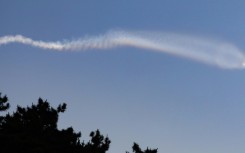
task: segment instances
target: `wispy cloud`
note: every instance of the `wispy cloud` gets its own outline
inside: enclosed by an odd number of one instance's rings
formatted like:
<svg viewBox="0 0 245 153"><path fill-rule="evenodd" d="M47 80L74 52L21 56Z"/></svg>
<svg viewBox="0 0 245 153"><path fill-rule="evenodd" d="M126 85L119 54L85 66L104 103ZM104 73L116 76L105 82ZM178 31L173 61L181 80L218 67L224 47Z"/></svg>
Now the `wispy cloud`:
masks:
<svg viewBox="0 0 245 153"><path fill-rule="evenodd" d="M39 41L19 35L11 36L12 35L0 37L0 45L12 43L20 43L37 47L44 49L48 49L60 51L81 51L95 49L106 49L123 46L129 46L146 49L150 51L155 51L172 54L176 56L180 56L197 61L207 64L217 66L221 68L232 69L238 69L245 68L245 56L243 52L235 46L230 43L215 40L211 40L188 36L176 34L165 33L143 32L114 31L111 31L103 35L91 37L84 38L71 41L63 41L51 42Z"/></svg>

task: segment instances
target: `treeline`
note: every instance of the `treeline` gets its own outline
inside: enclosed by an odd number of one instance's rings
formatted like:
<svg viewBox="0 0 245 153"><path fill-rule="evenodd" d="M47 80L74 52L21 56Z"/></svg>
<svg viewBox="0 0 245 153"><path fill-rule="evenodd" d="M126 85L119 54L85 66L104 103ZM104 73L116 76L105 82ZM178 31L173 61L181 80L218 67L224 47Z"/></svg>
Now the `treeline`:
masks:
<svg viewBox="0 0 245 153"><path fill-rule="evenodd" d="M11 114L9 113L3 116L0 116L0 152L3 153L104 153L108 151L110 146L111 141L108 137L104 137L99 130L93 131L90 134L90 141L86 142L80 140L81 134L80 132L76 133L72 127L65 129L58 130L57 126L59 115L60 113L64 113L67 105L65 103L61 104L56 108L50 106L49 102L39 98L37 104L33 104L29 107L30 106L25 107L17 106L16 111ZM7 95L2 96L0 92L0 111L7 111L10 106ZM137 143L133 143L132 149L134 153L157 153L157 149L150 149L142 150Z"/></svg>

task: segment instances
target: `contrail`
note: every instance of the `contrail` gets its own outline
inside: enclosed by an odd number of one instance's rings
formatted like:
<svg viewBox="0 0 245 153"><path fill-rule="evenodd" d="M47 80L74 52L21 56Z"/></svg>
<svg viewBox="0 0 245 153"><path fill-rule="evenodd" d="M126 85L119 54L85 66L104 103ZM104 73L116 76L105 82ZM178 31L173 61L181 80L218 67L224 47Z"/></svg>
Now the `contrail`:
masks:
<svg viewBox="0 0 245 153"><path fill-rule="evenodd" d="M110 31L103 35L91 37L88 37L71 41L60 41L52 42L38 41L21 35L17 35L13 36L11 35L0 37L0 46L5 44L14 43L20 43L37 47L44 49L48 49L60 51L80 51L92 49L108 49L123 46L129 46L146 49L152 51L156 51L170 54L183 57L211 65L226 69L240 69L245 68L245 56L243 52L231 43L224 42L215 40L211 40L188 36L168 33L141 32L114 31Z"/></svg>

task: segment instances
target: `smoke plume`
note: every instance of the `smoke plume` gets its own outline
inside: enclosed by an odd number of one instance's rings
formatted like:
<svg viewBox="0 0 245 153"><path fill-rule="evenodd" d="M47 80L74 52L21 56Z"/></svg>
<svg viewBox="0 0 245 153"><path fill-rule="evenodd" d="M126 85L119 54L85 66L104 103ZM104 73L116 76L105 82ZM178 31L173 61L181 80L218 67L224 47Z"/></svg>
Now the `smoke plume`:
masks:
<svg viewBox="0 0 245 153"><path fill-rule="evenodd" d="M146 49L150 51L156 51L170 54L183 57L197 61L207 64L217 66L221 68L230 69L238 69L245 68L245 56L243 52L231 43L224 42L215 40L211 40L188 36L168 33L141 32L114 31L111 31L103 35L91 37L88 37L71 41L61 41L51 42L39 41L20 35L10 36L12 35L0 37L0 46L5 44L14 43L19 43L36 47L53 50L60 51L82 51L94 49L108 49L123 46L129 46L133 47Z"/></svg>

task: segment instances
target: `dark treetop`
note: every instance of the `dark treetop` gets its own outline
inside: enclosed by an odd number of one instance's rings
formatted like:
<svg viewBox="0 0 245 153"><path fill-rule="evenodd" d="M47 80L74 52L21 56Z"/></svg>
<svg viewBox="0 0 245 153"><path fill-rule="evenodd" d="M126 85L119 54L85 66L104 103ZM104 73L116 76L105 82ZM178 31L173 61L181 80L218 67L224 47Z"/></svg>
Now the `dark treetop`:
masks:
<svg viewBox="0 0 245 153"><path fill-rule="evenodd" d="M87 143L83 142L80 142L81 133L75 133L72 127L65 129L58 130L57 125L59 113L63 113L66 109L66 103L60 104L56 109L50 106L49 102L42 100L40 97L36 105L32 104L32 106L26 108L18 106L16 110L13 114L9 114L9 113L4 116L0 116L0 152L3 153L105 153L109 148L111 142L109 138L102 135L99 130L94 131L90 133L91 140ZM0 111L6 111L9 107L8 98L5 96L2 97L0 92ZM134 153L157 153L157 149L152 150L147 148L145 151L141 151L141 150L138 144L134 143L132 148Z"/></svg>

